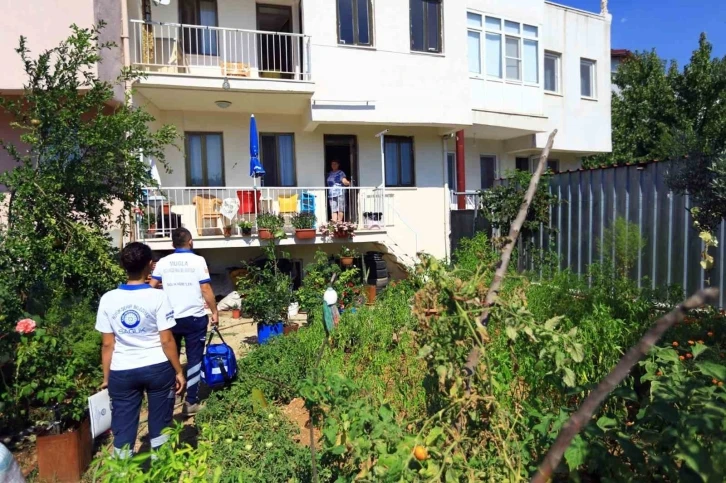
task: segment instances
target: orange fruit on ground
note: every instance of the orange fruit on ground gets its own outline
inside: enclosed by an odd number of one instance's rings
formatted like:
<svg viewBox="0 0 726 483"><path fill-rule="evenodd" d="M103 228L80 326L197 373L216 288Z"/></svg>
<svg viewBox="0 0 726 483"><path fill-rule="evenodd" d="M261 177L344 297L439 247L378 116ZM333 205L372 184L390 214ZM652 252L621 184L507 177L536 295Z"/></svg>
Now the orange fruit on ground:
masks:
<svg viewBox="0 0 726 483"><path fill-rule="evenodd" d="M719 387L721 387L725 384L724 383L723 381L719 381L718 384Z"/></svg>
<svg viewBox="0 0 726 483"><path fill-rule="evenodd" d="M704 344L704 341L702 340L698 340L697 343L702 344Z"/></svg>
<svg viewBox="0 0 726 483"><path fill-rule="evenodd" d="M712 379L712 383L714 384L718 384L718 380L714 379Z"/></svg>
<svg viewBox="0 0 726 483"><path fill-rule="evenodd" d="M692 353L687 353L686 356L687 359L691 359L693 357Z"/></svg>
<svg viewBox="0 0 726 483"><path fill-rule="evenodd" d="M658 370L660 371L657 371L656 375L658 376L662 376L662 371Z"/></svg>
<svg viewBox="0 0 726 483"><path fill-rule="evenodd" d="M685 361L685 357L683 356L679 356L679 360L683 361L684 359Z"/></svg>
<svg viewBox="0 0 726 483"><path fill-rule="evenodd" d="M429 458L429 455L427 450L424 446L417 445L414 449L414 454L415 458L419 461L423 461Z"/></svg>
<svg viewBox="0 0 726 483"><path fill-rule="evenodd" d="M680 344L676 341L673 341L672 346L674 347L678 347L679 345Z"/></svg>
<svg viewBox="0 0 726 483"><path fill-rule="evenodd" d="M693 345L695 344L693 340L689 340L688 343L689 345Z"/></svg>
<svg viewBox="0 0 726 483"><path fill-rule="evenodd" d="M710 330L707 334L708 337L713 337L714 333L711 331Z"/></svg>

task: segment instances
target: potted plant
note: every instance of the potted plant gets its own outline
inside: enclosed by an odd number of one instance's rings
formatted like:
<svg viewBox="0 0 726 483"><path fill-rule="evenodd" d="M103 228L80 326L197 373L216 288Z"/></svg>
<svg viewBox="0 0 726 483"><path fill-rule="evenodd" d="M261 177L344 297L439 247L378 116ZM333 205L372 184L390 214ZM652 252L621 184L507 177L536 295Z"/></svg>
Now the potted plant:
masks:
<svg viewBox="0 0 726 483"><path fill-rule="evenodd" d="M330 237L342 239L349 239L354 237L357 226L355 223L330 221L328 224L321 227L320 232L323 237Z"/></svg>
<svg viewBox="0 0 726 483"><path fill-rule="evenodd" d="M223 233L225 238L230 238L232 233L232 225L230 224L228 224L223 227Z"/></svg>
<svg viewBox="0 0 726 483"><path fill-rule="evenodd" d="M243 236L251 236L253 225L250 221L247 221L243 220L238 222L238 226Z"/></svg>
<svg viewBox="0 0 726 483"><path fill-rule="evenodd" d="M265 240L269 240L277 238L284 238L285 234L283 229L284 225L284 217L281 215L277 215L270 213L263 213L257 216L257 222L259 238Z"/></svg>
<svg viewBox="0 0 726 483"><path fill-rule="evenodd" d="M293 216L291 222L295 230L295 238L300 239L314 239L316 235L315 225L316 221L316 217L314 213L310 212L301 212L303 213L298 213Z"/></svg>
<svg viewBox="0 0 726 483"><path fill-rule="evenodd" d="M241 305L243 311L257 323L258 335L258 343L263 344L269 341L270 337L282 334L292 296L292 280L288 275L280 272L277 266L277 258L274 245L269 245L264 248L267 255L267 261L263 267L247 264L248 276L238 279L237 288L242 298Z"/></svg>
<svg viewBox="0 0 726 483"><path fill-rule="evenodd" d="M341 247L340 255L341 265L344 267L349 267L353 265L354 258L358 255L355 249L345 246Z"/></svg>
<svg viewBox="0 0 726 483"><path fill-rule="evenodd" d="M154 236L156 232L156 215L152 212L142 214L142 227L145 232L150 236Z"/></svg>
<svg viewBox="0 0 726 483"><path fill-rule="evenodd" d="M241 317L241 309L239 304L235 304L232 308L232 315L233 319L240 319Z"/></svg>

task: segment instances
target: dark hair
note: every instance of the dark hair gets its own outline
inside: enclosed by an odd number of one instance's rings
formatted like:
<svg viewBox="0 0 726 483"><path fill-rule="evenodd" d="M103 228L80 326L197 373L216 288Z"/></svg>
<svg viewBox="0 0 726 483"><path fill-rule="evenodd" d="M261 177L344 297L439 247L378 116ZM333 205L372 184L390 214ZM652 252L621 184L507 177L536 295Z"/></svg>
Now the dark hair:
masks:
<svg viewBox="0 0 726 483"><path fill-rule="evenodd" d="M129 276L135 277L141 275L152 260L152 251L149 246L139 242L131 242L121 251L121 264Z"/></svg>
<svg viewBox="0 0 726 483"><path fill-rule="evenodd" d="M181 248L189 244L192 239L191 233L188 229L184 228L176 228L172 233L172 246L175 248Z"/></svg>

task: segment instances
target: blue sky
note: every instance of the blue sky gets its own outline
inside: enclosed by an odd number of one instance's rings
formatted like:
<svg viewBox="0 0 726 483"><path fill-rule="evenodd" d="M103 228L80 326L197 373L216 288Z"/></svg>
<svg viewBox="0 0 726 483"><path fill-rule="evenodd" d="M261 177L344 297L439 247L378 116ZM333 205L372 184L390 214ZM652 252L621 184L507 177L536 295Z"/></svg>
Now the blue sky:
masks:
<svg viewBox="0 0 726 483"><path fill-rule="evenodd" d="M713 55L720 57L726 56L726 1L722 0L609 0L609 9L613 16L612 33L612 48L617 49L624 48L630 50L648 50L655 48L661 58L677 60L680 67L687 63L692 52L696 47L700 33L705 31L709 40L714 46ZM556 2L590 11L600 11L600 0L553 0Z"/></svg>

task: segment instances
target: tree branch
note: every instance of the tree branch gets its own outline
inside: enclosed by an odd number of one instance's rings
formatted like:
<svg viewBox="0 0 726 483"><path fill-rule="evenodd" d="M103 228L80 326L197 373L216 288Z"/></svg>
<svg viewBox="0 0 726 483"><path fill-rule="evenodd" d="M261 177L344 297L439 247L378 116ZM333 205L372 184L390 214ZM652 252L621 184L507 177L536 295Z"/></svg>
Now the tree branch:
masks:
<svg viewBox="0 0 726 483"><path fill-rule="evenodd" d="M531 478L531 483L546 483L550 478L559 464L564 453L573 439L591 419L593 415L600 405L615 388L625 379L637 362L645 356L671 326L683 319L686 312L717 300L719 289L715 288L708 288L697 292L660 319L647 331L637 344L626 353L615 367L586 398L578 410L573 414L562 428L538 469L537 473Z"/></svg>
<svg viewBox="0 0 726 483"><path fill-rule="evenodd" d="M531 179L519 212L517 216L511 225L507 241L502 250L501 259L497 267L494 278L487 293L484 303L484 308L479 320L480 324L486 327L489 319L490 308L496 300L500 290L502 282L506 274L513 250L527 216L528 210L535 195L541 177L545 170L549 153L553 145L555 136L558 132L556 128L550 135L540 158L536 169ZM472 376L479 360L479 348L475 346L470 353L463 369L466 376Z"/></svg>

